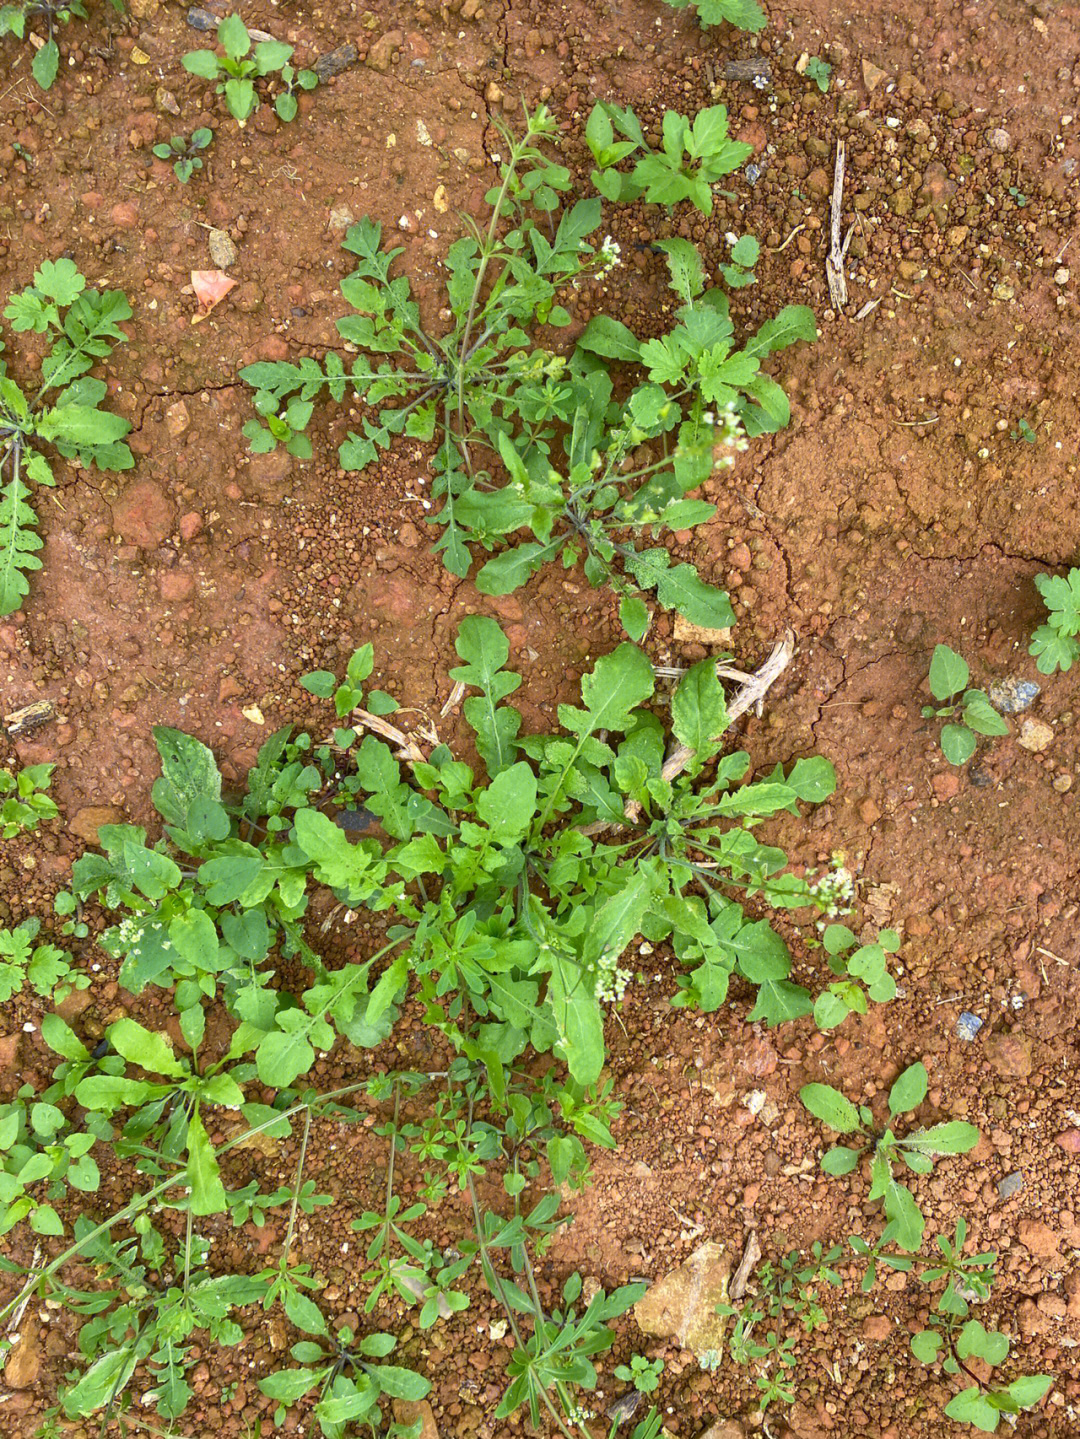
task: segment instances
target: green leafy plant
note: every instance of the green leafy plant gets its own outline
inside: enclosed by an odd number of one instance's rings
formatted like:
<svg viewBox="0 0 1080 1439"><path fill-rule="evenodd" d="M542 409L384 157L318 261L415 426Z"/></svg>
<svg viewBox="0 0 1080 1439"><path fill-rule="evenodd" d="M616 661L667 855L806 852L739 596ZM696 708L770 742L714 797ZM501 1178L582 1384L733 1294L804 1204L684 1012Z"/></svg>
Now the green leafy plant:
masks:
<svg viewBox="0 0 1080 1439"><path fill-rule="evenodd" d="M160 159L173 162L174 173L179 181L186 184L194 173L204 167L201 152L208 148L214 137L212 129L201 127L194 130L190 136L174 135L168 143L161 143L153 146L153 154Z"/></svg>
<svg viewBox="0 0 1080 1439"><path fill-rule="evenodd" d="M854 1250L870 1261L862 1286L867 1291L873 1284L878 1261L893 1269L914 1273L920 1285L936 1289L927 1327L914 1334L909 1342L915 1358L964 1385L945 1406L946 1416L989 1433L995 1432L1003 1415L1010 1418L1039 1403L1054 1383L1051 1375L1022 1375L1005 1384L977 1374L966 1361L976 1358L993 1370L1006 1361L1010 1346L1008 1336L971 1318L971 1304L989 1299L995 1277L996 1255L989 1251L966 1256L964 1249L968 1227L964 1218L959 1218L952 1238L942 1234L935 1236L937 1255L897 1254L893 1246L892 1224L873 1248L860 1238L852 1238Z"/></svg>
<svg viewBox="0 0 1080 1439"><path fill-rule="evenodd" d="M794 1404L796 1397L793 1372L796 1366L794 1335L785 1333L788 1317L796 1318L805 1332L809 1334L827 1322L815 1287L822 1281L837 1287L842 1281L833 1266L843 1253L837 1245L826 1251L820 1242L813 1243L811 1255L805 1258L797 1249L784 1254L778 1265L766 1260L757 1276L757 1294L737 1307L727 1302L717 1306L717 1312L733 1320L726 1348L731 1359L740 1366L757 1365L756 1385L759 1392L759 1409L764 1411L774 1403ZM764 1320L770 1321L762 1333L761 1327Z"/></svg>
<svg viewBox="0 0 1080 1439"><path fill-rule="evenodd" d="M239 14L232 14L219 22L216 36L225 53L221 57L208 48L187 52L182 58L182 64L189 73L216 83L217 93L222 94L229 112L243 126L261 103L256 81L276 74L284 87L275 97L275 110L281 120L290 121L297 114L296 88L313 89L318 83L318 75L312 70L296 70L291 63L294 47L275 40L263 40L253 44L250 34Z"/></svg>
<svg viewBox="0 0 1080 1439"><path fill-rule="evenodd" d="M890 1124L895 1117L916 1111L924 1100L928 1089L927 1071L920 1062L906 1068L892 1085L888 1098L890 1125L878 1131L869 1106L856 1106L832 1086L813 1083L801 1087L800 1099L809 1112L839 1134L866 1136L858 1147L837 1146L824 1153L821 1169L829 1175L851 1174L865 1152L871 1156L871 1180L869 1200L882 1200L885 1215L893 1228L892 1233L901 1248L912 1253L921 1246L926 1221L911 1191L896 1176L894 1167L901 1162L916 1175L929 1173L937 1156L965 1153L979 1142L979 1130L961 1121L948 1121L896 1136Z"/></svg>
<svg viewBox="0 0 1080 1439"><path fill-rule="evenodd" d="M964 1362L977 1357L992 1369L1003 1363L1008 1356L1010 1341L1003 1332L986 1329L980 1320L960 1317L967 1312L966 1302L955 1295L953 1304L944 1308L941 1300L930 1316L931 1327L918 1332L911 1339L911 1351L920 1362L931 1366L938 1365L945 1374L974 1381L952 1397L945 1409L945 1415L959 1422L971 1424L982 1432L995 1433L1002 1416L1013 1416L1038 1404L1054 1383L1051 1375L1021 1375L1005 1385L985 1382Z"/></svg>
<svg viewBox="0 0 1080 1439"><path fill-rule="evenodd" d="M780 428L790 415L785 395L761 368L768 354L818 333L810 310L789 306L737 350L725 295L705 288L703 265L690 241L664 241L674 288L683 301L676 328L661 340L639 341L626 326L605 316L594 316L570 359L531 345L524 326L570 321L556 301L560 286L615 262L618 247L606 240L596 249L585 241L601 222L599 200L578 201L547 234L525 209L548 215L569 183L569 172L547 160L534 142L554 135L554 121L542 106L528 117L524 137L502 133L509 152L501 167L501 184L488 193L490 226L454 243L447 259L451 332L437 341L423 332L406 276L389 277L398 249L381 249L381 228L367 219L349 230L344 246L361 261L341 290L358 313L337 322L342 338L362 351L349 372L333 351L323 361L259 362L242 370L260 416L243 427L254 451L266 452L281 444L302 459L313 453L306 429L321 391L340 404L350 391L373 406L389 399L404 402L363 420L363 436L351 430L338 451L344 469L363 469L400 434L424 441L438 436L431 496L439 506L428 519L444 530L435 547L454 574L467 574L476 548L507 547L481 567L476 584L484 594L509 594L548 562L583 563L587 580L616 588L628 633L640 639L649 621L641 593L650 591L695 623L722 628L733 620L728 598L658 544L640 550L632 538L700 524L714 513L713 505L686 497L705 480L751 435ZM646 373L626 398L617 398L608 364L632 361ZM401 356L401 363L372 363L379 354Z"/></svg>
<svg viewBox="0 0 1080 1439"><path fill-rule="evenodd" d="M280 1370L258 1381L260 1391L279 1402L274 1418L275 1426L282 1426L287 1408L312 1391L318 1391L313 1413L323 1439L341 1439L351 1424L362 1424L373 1433L407 1436L408 1428L392 1422L384 1429L380 1399L419 1401L430 1392L430 1382L409 1368L375 1362L391 1354L397 1343L391 1334L376 1332L357 1337L348 1326L342 1326L332 1338L323 1321L322 1329L308 1331L318 1334L318 1339L300 1340L289 1351L301 1367Z"/></svg>
<svg viewBox="0 0 1080 1439"><path fill-rule="evenodd" d="M633 1355L629 1365L618 1365L614 1371L615 1377L627 1383L631 1383L636 1391L643 1394L653 1394L659 1386L660 1376L664 1368L664 1362L662 1358L650 1359L640 1355Z"/></svg>
<svg viewBox="0 0 1080 1439"><path fill-rule="evenodd" d="M825 1031L842 1023L851 1012L866 1013L870 1002L889 1003L896 995L896 982L887 969L887 955L898 950L900 942L895 930L883 929L875 942L859 945L854 934L847 926L833 923L826 926L822 938L831 971L841 977L818 995L813 1012L818 1028Z"/></svg>
<svg viewBox="0 0 1080 1439"><path fill-rule="evenodd" d="M73 1190L95 1192L101 1182L98 1167L90 1152L95 1142L95 1134L70 1125L61 1109L36 1094L31 1085L23 1085L14 1099L0 1106L0 1234L6 1234L25 1219L36 1235L56 1236L65 1232L55 1205Z"/></svg>
<svg viewBox="0 0 1080 1439"><path fill-rule="evenodd" d="M949 763L959 765L966 763L974 754L978 735L1001 736L1009 733L1009 725L994 709L985 691L967 687L970 676L969 666L959 654L943 643L935 647L929 673L929 686L934 699L944 703L940 707L924 706L921 713L927 718L944 718L949 721L942 728L940 742L942 750Z"/></svg>
<svg viewBox="0 0 1080 1439"><path fill-rule="evenodd" d="M0 929L0 1003L6 1003L28 983L33 991L42 998L52 998L59 1004L71 991L88 988L89 976L72 971L65 952L50 943L34 944L42 923L35 917L23 921L13 929Z"/></svg>
<svg viewBox="0 0 1080 1439"><path fill-rule="evenodd" d="M805 76L815 84L821 93L828 93L833 66L820 57L814 56L807 61L804 71Z"/></svg>
<svg viewBox="0 0 1080 1439"><path fill-rule="evenodd" d="M733 890L784 908L814 903L806 881L788 873L784 851L757 843L752 832L764 816L828 797L836 780L824 759L805 759L746 785L747 755L723 755L709 779L700 778L727 725L723 693L711 663L696 664L681 680L672 698L673 734L694 753L688 768L665 778L663 728L643 707L656 691L652 666L630 643L599 660L582 682L583 708L562 707L562 734L520 737L520 714L504 702L521 681L505 669L508 643L494 620L470 616L459 630L456 679L475 691L463 708L489 776L484 785L442 746L403 772L387 743L347 728L317 752L281 731L264 745L245 800L229 806L210 750L176 731L156 730L164 768L153 799L167 822L166 835L152 847L137 826L103 826L104 855L86 854L74 865L72 901L98 895L127 916L102 935L104 948L121 959L121 982L132 991L178 981L177 1008L217 995L255 1031L258 1077L276 1089L289 1086L340 1033L355 1043L371 1045L386 1034L411 983L428 1008L428 1018L465 1053L484 1061L501 1102L507 1064L528 1044L564 1059L576 1084L592 1085L603 1067L603 1013L625 985L619 958L636 936L671 940L690 974L681 976L678 1002L714 1009L724 1002L732 972L758 986L753 1018L775 1023L812 1010L810 995L790 980L791 954L767 921L748 919ZM304 942L299 926L310 881L330 886L342 905L392 911L385 948L363 962L329 972ZM269 987L271 972L260 967L277 940L315 970L315 983L293 1002ZM321 806L329 802L347 810L358 805L379 819L391 843L349 836ZM349 664L354 688L372 671L370 645ZM487 1039L461 1027L462 1004L489 1027Z"/></svg>
<svg viewBox="0 0 1080 1439"><path fill-rule="evenodd" d="M670 210L687 199L704 215L711 215L713 206L712 186L725 175L735 172L753 153L753 146L729 137L727 108L721 104L701 110L693 120L674 111L664 112L661 149L655 151L648 143L634 110L599 100L594 106L586 126L586 139L597 165L591 177L599 192L611 201L630 201L640 197ZM628 174L615 168L617 164L642 149L644 153ZM615 142L616 131L625 137Z"/></svg>
<svg viewBox="0 0 1080 1439"><path fill-rule="evenodd" d="M56 34L57 27L65 25L74 17L86 19L88 14L81 0L65 0L65 4L52 0L17 0L0 6L0 38L10 34L23 41L27 38L28 25L37 20L45 21L48 37L35 51L31 67L33 78L42 90L49 90L57 77L60 55Z"/></svg>
<svg viewBox="0 0 1080 1439"><path fill-rule="evenodd" d="M123 292L86 289L86 280L71 259L43 262L34 275L34 284L9 298L4 313L14 331L48 336L49 349L41 361L36 392L28 393L8 374L6 362L0 358L0 615L17 611L29 588L26 572L42 568L36 552L42 547L28 483L51 486L56 480L46 451L50 448L66 459L105 470L124 470L134 465L132 454L123 439L130 429L129 421L100 407L108 390L105 382L87 374L97 361L110 355L113 345L126 339L119 323L132 315Z"/></svg>
<svg viewBox="0 0 1080 1439"><path fill-rule="evenodd" d="M209 1243L188 1230L177 1254L170 1254L163 1238L144 1215L135 1221L136 1234L124 1241L96 1232L88 1216L77 1219L75 1231L83 1253L105 1283L102 1287L86 1290L59 1283L55 1292L69 1311L87 1316L78 1333L78 1351L89 1367L61 1392L61 1405L69 1419L116 1408L140 1366L151 1365L155 1384L147 1397L164 1420L174 1420L183 1413L193 1393L186 1375L195 1362L188 1349L194 1331L203 1331L214 1345L230 1347L240 1342L244 1333L231 1311L261 1299L266 1285L259 1276L212 1275L206 1267Z"/></svg>
<svg viewBox="0 0 1080 1439"><path fill-rule="evenodd" d="M1034 446L1036 442L1036 432L1025 417L1021 417L1014 428L1010 429L1010 438L1016 441L1023 441Z"/></svg>
<svg viewBox="0 0 1080 1439"><path fill-rule="evenodd" d="M1076 637L1080 629L1080 568L1071 568L1067 577L1041 574L1035 576L1035 584L1046 605L1048 612L1046 622L1037 628L1032 637L1029 653L1036 657L1037 668L1041 674L1051 675L1058 669L1068 671L1080 655L1080 641Z"/></svg>
<svg viewBox="0 0 1080 1439"><path fill-rule="evenodd" d="M0 838L10 839L20 833L36 829L41 822L55 818L59 812L55 803L47 794L55 764L44 763L25 767L14 775L7 769L0 770L0 795L5 796L0 802ZM0 387L4 382L0 376Z"/></svg>
<svg viewBox="0 0 1080 1439"><path fill-rule="evenodd" d="M308 91L315 89L320 82L318 74L312 69L298 69L291 64L285 64L280 71L280 80L285 88L276 95L274 102L275 111L281 121L290 122L295 119L298 112L297 90Z"/></svg>
<svg viewBox="0 0 1080 1439"><path fill-rule="evenodd" d="M666 4L675 9L693 8L699 23L703 28L728 22L741 30L756 33L764 29L768 22L766 13L756 0L665 0Z"/></svg>

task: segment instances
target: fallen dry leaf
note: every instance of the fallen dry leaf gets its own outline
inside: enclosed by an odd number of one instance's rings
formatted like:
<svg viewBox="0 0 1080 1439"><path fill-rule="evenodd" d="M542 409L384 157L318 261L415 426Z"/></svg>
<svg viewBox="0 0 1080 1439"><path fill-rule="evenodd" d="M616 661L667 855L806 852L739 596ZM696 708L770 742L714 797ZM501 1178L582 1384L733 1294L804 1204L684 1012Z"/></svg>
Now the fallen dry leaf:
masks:
<svg viewBox="0 0 1080 1439"><path fill-rule="evenodd" d="M236 285L237 281L220 270L191 271L191 284L199 305L199 313L193 318L194 323L206 317Z"/></svg>

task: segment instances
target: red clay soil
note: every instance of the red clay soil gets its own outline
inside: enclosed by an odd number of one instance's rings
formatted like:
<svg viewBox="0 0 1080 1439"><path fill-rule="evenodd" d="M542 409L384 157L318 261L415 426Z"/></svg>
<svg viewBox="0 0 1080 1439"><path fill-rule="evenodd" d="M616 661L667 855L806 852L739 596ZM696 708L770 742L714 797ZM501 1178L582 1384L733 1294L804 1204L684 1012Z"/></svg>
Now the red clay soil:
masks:
<svg viewBox="0 0 1080 1439"><path fill-rule="evenodd" d="M70 253L92 282L126 290L135 315L106 369L114 407L132 420L137 469L119 477L61 466L58 490L41 501L45 564L21 613L0 623L2 710L49 698L61 718L8 750L7 763L54 762L62 819L0 855L3 920L41 914L103 819L150 820L154 722L187 728L213 746L231 781L245 773L264 734L286 721L327 722L297 679L374 641L377 683L436 715L449 693L455 623L469 611L493 613L507 626L529 727L549 724L586 664L619 635L612 601L575 573L547 570L516 597L490 601L431 557L424 499L429 450L407 441L360 478L337 469L336 445L354 415L316 419L313 462L250 456L239 430L252 413L240 363L321 353L336 340L343 226L367 213L398 235L421 307L436 324L444 250L460 231L455 209L479 211L501 141L491 122L546 98L564 127L564 158L588 193L583 126L594 95L634 105L645 121L723 100L757 154L710 219L630 205L604 217L630 264L572 299L577 327L602 306L642 331L663 331L671 308L656 236L689 234L714 272L732 230L761 238L760 284L733 295L737 327L752 327L790 301L814 307L822 339L782 355L774 371L792 398L792 425L705 487L720 511L681 547L736 603L735 652L749 668L790 624L798 656L740 740L762 766L817 751L833 760L840 780L834 801L774 830L797 862L815 867L841 853L859 881L863 913L902 932L900 998L824 1038L807 1020L767 1034L747 1025L745 994L708 1018L670 1009L671 969L658 955L608 1031L621 1147L595 1157L595 1183L543 1263L552 1287L575 1266L606 1284L665 1275L707 1237L737 1256L754 1228L767 1255L876 1229L863 1181L827 1181L816 1169L822 1134L796 1100L801 1083L821 1079L869 1101L916 1058L930 1070L932 1106L981 1127L980 1146L916 1183L931 1232L966 1214L975 1245L1001 1254L990 1318L1014 1336L1017 1365L1058 1376L1052 1396L1014 1430L1025 1439L1080 1434L1080 1217L1078 1027L1079 686L1070 674L1047 680L1032 715L1053 727L1052 743L1032 754L1011 737L986 744L964 770L947 766L921 713L930 654L940 640L964 652L977 683L1036 674L1026 643L1042 612L1032 575L1076 560L1080 237L1080 7L1051 0L774 5L760 39L698 26L656 0L540 0L243 8L246 21L297 44L302 62L352 41L359 60L301 102L292 127L262 109L242 132L179 56L202 41L179 6L132 0L127 23L100 4L62 35L74 63L43 97L12 40L0 51L0 297L29 283L40 259ZM903 1274L862 1297L850 1266L825 1328L799 1342L798 1403L770 1434L917 1439L964 1432L941 1415L952 1390L915 1364L907 1348L926 1301ZM438 1434L496 1439L528 1425L494 1419L508 1348L487 1336L496 1308L479 1289L466 1313L421 1334L405 1307L388 1301L377 1317L431 1381ZM351 1218L380 1201L386 1146L369 1131L318 1123L306 1173L340 1202L299 1227L300 1257L328 1276L327 1309L354 1316L364 1297ZM611 1370L635 1351L666 1359L659 1400L671 1435L693 1439L719 1418L725 1439L762 1430L747 1370L703 1371L673 1344L647 1347L628 1314L600 1376L606 1404L622 1389ZM255 1383L267 1356L295 1339L280 1318L195 1369L196 1397L176 1432L196 1438L279 1432ZM42 1327L42 1372L0 1403L0 1433L30 1439L69 1362L72 1334L55 1318ZM848 307L834 315L824 277L833 154L838 137L848 146L842 228L852 227ZM45 1081L51 1057L31 1025L41 1013L20 997L3 1016L6 1083ZM237 288L198 326L188 272L208 266L208 225L235 240ZM203 123L218 132L204 175L181 187L150 146ZM129 1003L106 956L86 950L96 969L76 1026L93 1037ZM294 1140L243 1160L267 1188L287 1180L297 1157ZM429 1041L418 1021L403 1024L385 1061L418 1065ZM648 641L658 663L700 658L663 619ZM253 1238L217 1221L214 1260L249 1262ZM461 1237L464 1209L448 1199L427 1232L444 1245ZM766 87L721 78L729 60L767 60ZM834 66L826 95L799 72L807 54ZM315 1069L318 1087L357 1073L334 1055ZM796 944L801 979L821 984L821 955ZM975 1041L956 1036L962 1009L984 1020ZM276 1219L253 1237L264 1253L282 1238ZM998 1181L1018 1171L1020 1189L1002 1200Z"/></svg>

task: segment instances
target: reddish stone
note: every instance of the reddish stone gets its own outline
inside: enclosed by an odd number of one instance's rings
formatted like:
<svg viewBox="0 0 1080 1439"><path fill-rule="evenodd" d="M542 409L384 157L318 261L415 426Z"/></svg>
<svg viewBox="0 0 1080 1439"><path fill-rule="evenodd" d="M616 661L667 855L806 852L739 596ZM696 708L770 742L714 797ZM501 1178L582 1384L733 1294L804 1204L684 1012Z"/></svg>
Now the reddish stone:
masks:
<svg viewBox="0 0 1080 1439"><path fill-rule="evenodd" d="M936 797L942 802L952 798L959 792L959 778L957 774L951 771L946 771L935 775L931 782Z"/></svg>
<svg viewBox="0 0 1080 1439"><path fill-rule="evenodd" d="M163 543L170 533L174 517L173 507L161 487L153 481L143 479L130 484L111 507L114 532L126 542L144 549L152 549Z"/></svg>
<svg viewBox="0 0 1080 1439"><path fill-rule="evenodd" d="M135 229L139 222L138 210L134 204L128 201L121 201L114 205L110 212L110 218L113 224L122 229Z"/></svg>
<svg viewBox="0 0 1080 1439"><path fill-rule="evenodd" d="M184 541L191 541L201 533L204 527L203 517L197 512L191 511L181 517L179 523L179 531Z"/></svg>
<svg viewBox="0 0 1080 1439"><path fill-rule="evenodd" d="M163 600L172 603L178 603L190 598L194 591L194 578L189 572L175 569L162 572L159 578L159 591Z"/></svg>
<svg viewBox="0 0 1080 1439"><path fill-rule="evenodd" d="M1075 1128L1066 1131L1056 1137L1055 1142L1068 1153L1075 1154L1080 1154L1080 1128Z"/></svg>

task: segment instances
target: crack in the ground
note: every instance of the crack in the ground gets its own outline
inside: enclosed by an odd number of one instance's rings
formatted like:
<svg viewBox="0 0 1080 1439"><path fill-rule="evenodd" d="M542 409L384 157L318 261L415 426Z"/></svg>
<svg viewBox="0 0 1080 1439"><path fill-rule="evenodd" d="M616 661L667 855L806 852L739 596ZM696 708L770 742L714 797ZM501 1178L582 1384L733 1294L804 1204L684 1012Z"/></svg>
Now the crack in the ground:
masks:
<svg viewBox="0 0 1080 1439"><path fill-rule="evenodd" d="M145 423L147 411L154 402L161 400L170 400L195 397L207 393L218 393L238 388L241 382L231 381L216 384L210 383L200 385L192 389L174 389L151 391L138 397L140 401L137 420L132 422L131 433L139 434Z"/></svg>
<svg viewBox="0 0 1080 1439"><path fill-rule="evenodd" d="M842 668L841 678L819 705L817 717L810 725L810 732L816 745L818 741L817 729L825 720L824 711L846 687L851 682L859 675L872 668L887 661L908 654L904 649L894 649L882 655L876 656L866 661L853 670L849 670L849 658L843 654L839 656Z"/></svg>

